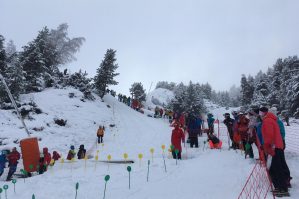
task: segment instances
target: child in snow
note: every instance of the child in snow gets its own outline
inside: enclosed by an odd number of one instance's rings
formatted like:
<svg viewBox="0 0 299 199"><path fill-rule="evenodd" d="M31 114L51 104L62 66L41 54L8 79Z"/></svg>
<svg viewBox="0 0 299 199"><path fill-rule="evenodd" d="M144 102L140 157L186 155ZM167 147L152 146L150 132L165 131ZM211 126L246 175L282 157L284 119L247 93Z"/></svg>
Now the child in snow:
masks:
<svg viewBox="0 0 299 199"><path fill-rule="evenodd" d="M67 156L67 160L71 160L75 157L76 153L74 149L76 148L72 145L70 148L70 149Z"/></svg>
<svg viewBox="0 0 299 199"><path fill-rule="evenodd" d="M84 158L86 154L86 149L84 149L84 145L83 144L81 145L80 146L79 150L77 154L78 159L84 159Z"/></svg>
<svg viewBox="0 0 299 199"><path fill-rule="evenodd" d="M185 136L181 128L180 129L178 122L177 124L176 122L175 127L172 132L171 141L172 147L173 145L172 154L174 159L181 159L181 153L182 151L181 142L185 142ZM177 157L175 151L175 150L179 150L178 151Z"/></svg>
<svg viewBox="0 0 299 199"><path fill-rule="evenodd" d="M57 151L53 151L52 159L54 160L53 165L55 164L55 161L59 160L61 157L58 153Z"/></svg>
<svg viewBox="0 0 299 199"><path fill-rule="evenodd" d="M99 129L97 131L98 143L103 143L103 139L105 128L104 126L99 126Z"/></svg>
<svg viewBox="0 0 299 199"><path fill-rule="evenodd" d="M45 147L43 149L44 162L43 163L44 167L44 171L47 171L48 165L50 165L51 159L51 155L48 151L48 149L49 148Z"/></svg>
<svg viewBox="0 0 299 199"><path fill-rule="evenodd" d="M7 155L7 158L9 163L8 167L9 165L9 170L7 178L7 181L10 181L12 176L15 172L17 168L18 162L18 161L20 158L20 154L17 150L16 147L13 147L12 152Z"/></svg>
<svg viewBox="0 0 299 199"><path fill-rule="evenodd" d="M44 165L45 159L44 158L44 154L42 153L40 153L39 164L39 174L43 174L45 171L45 167L47 166Z"/></svg>

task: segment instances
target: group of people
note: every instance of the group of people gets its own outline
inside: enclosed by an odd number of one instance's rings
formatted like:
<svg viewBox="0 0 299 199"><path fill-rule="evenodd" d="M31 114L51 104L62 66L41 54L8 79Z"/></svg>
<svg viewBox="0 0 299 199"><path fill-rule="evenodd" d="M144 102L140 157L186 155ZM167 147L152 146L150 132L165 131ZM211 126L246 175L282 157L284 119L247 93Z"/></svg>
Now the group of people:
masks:
<svg viewBox="0 0 299 199"><path fill-rule="evenodd" d="M232 143L231 148L236 149L240 149L245 151L245 158L248 154L252 159L254 156L252 146L254 142L259 151L259 158L263 161L271 161L271 165L269 169L269 173L275 189L274 194L279 197L285 196L289 196L288 190L291 186L290 181L291 180L290 171L286 162L284 153L285 145L285 130L283 122L276 116L277 110L274 106L270 109L264 107L251 109L246 113L233 111L232 114L234 118L233 120L228 112L224 114L225 118L224 123L227 127L230 139Z"/></svg>
<svg viewBox="0 0 299 199"><path fill-rule="evenodd" d="M129 105L127 106L131 106L131 100L132 102L130 95L128 98L126 95L118 94L118 101L123 102L123 103Z"/></svg>
<svg viewBox="0 0 299 199"><path fill-rule="evenodd" d="M3 150L1 151L0 160L0 178L4 172L5 166L6 168L6 163L8 162L9 171L8 172L7 179L5 180L10 181L12 176L15 172L17 168L18 162L18 161L20 158L20 154L17 150L16 147L13 147L11 152L8 150Z"/></svg>
<svg viewBox="0 0 299 199"><path fill-rule="evenodd" d="M174 127L173 131L172 129L171 143L173 147L172 151L173 157L175 160L176 158L181 159L182 146L181 145L182 142L185 143L185 137L188 133L188 135L187 143L190 143L190 147L193 148L193 147L198 148L199 146L198 141L198 137L203 135L202 134L204 129L204 119L200 116L195 116L194 114L180 113L182 114L176 113L174 113L173 118L174 118L172 124L170 125ZM212 114L208 114L207 117L208 128L206 132L208 136L207 142L211 141L211 145L216 145L221 142L214 134L214 123L215 119L214 119ZM175 153L175 150L177 150L177 153Z"/></svg>
<svg viewBox="0 0 299 199"><path fill-rule="evenodd" d="M157 106L156 106L154 110L155 114L154 115L155 118L165 118L169 120L170 121L172 121L173 117L173 113L174 114L172 110L168 109L164 109Z"/></svg>

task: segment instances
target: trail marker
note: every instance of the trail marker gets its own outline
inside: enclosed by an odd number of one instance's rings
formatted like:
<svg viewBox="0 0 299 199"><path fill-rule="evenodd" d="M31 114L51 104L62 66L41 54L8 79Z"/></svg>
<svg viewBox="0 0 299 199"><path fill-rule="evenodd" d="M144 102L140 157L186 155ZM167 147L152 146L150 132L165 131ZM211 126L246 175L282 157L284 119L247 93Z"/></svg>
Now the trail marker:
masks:
<svg viewBox="0 0 299 199"><path fill-rule="evenodd" d="M149 170L150 160L148 160L148 165L147 178L147 183L149 179Z"/></svg>
<svg viewBox="0 0 299 199"><path fill-rule="evenodd" d="M152 159L152 163L153 161L154 148L151 148L150 151Z"/></svg>
<svg viewBox="0 0 299 199"><path fill-rule="evenodd" d="M75 188L76 190L75 199L77 199L77 192L79 187L79 183L77 181Z"/></svg>
<svg viewBox="0 0 299 199"><path fill-rule="evenodd" d="M15 185L17 181L16 179L13 179L12 182L14 186L14 193L16 193L15 189Z"/></svg>
<svg viewBox="0 0 299 199"><path fill-rule="evenodd" d="M128 165L127 170L129 173L129 190L130 188L130 178L131 166L129 166Z"/></svg>
<svg viewBox="0 0 299 199"><path fill-rule="evenodd" d="M138 154L139 162L139 167L141 167L141 161L143 157L143 154L139 153L141 154Z"/></svg>
<svg viewBox="0 0 299 199"><path fill-rule="evenodd" d="M109 181L110 177L109 175L106 175L104 179L105 181L104 195L103 199L105 199L105 195L107 183Z"/></svg>
<svg viewBox="0 0 299 199"><path fill-rule="evenodd" d="M7 193L8 185L4 185L3 188L5 192L5 198L7 199Z"/></svg>

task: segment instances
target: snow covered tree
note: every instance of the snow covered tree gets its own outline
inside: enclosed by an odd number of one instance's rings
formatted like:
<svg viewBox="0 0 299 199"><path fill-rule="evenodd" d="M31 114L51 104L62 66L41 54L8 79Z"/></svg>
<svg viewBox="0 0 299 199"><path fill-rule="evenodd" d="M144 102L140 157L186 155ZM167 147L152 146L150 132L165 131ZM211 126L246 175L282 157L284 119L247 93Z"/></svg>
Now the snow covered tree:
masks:
<svg viewBox="0 0 299 199"><path fill-rule="evenodd" d="M108 49L102 62L97 70L97 74L94 78L95 89L96 88L101 98L105 95L106 89L108 85L116 85L119 83L113 78L118 75L119 75L119 73L115 73L115 70L119 67L117 63L116 62L116 50L110 49Z"/></svg>
<svg viewBox="0 0 299 199"><path fill-rule="evenodd" d="M253 77L249 76L248 79L247 79L245 75L242 75L241 82L241 101L243 106L247 106L250 105L253 97L254 89L254 81Z"/></svg>
<svg viewBox="0 0 299 199"><path fill-rule="evenodd" d="M159 81L156 86L156 90L158 88L163 88L173 91L176 85L176 83L172 82L163 81Z"/></svg>
<svg viewBox="0 0 299 199"><path fill-rule="evenodd" d="M185 100L183 104L185 108L185 112L195 117L197 117L202 113L206 112L206 108L204 105L203 97L203 93L201 90L197 90L195 89L195 85L190 81L188 86L186 90L186 96Z"/></svg>
<svg viewBox="0 0 299 199"><path fill-rule="evenodd" d="M267 98L269 94L269 90L268 88L269 82L268 84L268 79L267 75L260 71L256 76L254 80L254 93L252 102L254 106L255 105L256 106L265 105L263 106L268 105Z"/></svg>
<svg viewBox="0 0 299 199"><path fill-rule="evenodd" d="M139 101L145 101L146 97L145 90L143 87L142 83L140 82L136 82L132 84L130 89L129 89L131 94L133 98L133 99L137 99Z"/></svg>
<svg viewBox="0 0 299 199"><path fill-rule="evenodd" d="M202 89L204 94L204 98L209 99L211 99L212 88L209 83L205 83L207 84L202 84Z"/></svg>
<svg viewBox="0 0 299 199"><path fill-rule="evenodd" d="M9 88L11 93L16 100L18 99L19 95L22 91L23 87L22 88L23 78L23 71L18 59L18 55L15 49L16 49L12 41L9 42L5 48L4 46L4 38L2 37L3 39L0 39L0 63L1 63L3 67L1 67L1 73L3 76L7 85ZM1 102L11 103L8 95L2 83L0 83L0 96Z"/></svg>
<svg viewBox="0 0 299 199"><path fill-rule="evenodd" d="M80 48L85 38L80 37L71 39L68 37L67 30L68 26L66 24L62 24L57 29L49 30L46 26L39 32L36 38L27 45L23 47L23 51L20 56L21 65L26 73L25 72L26 84L26 92L35 91L39 91L43 89L46 85L53 84L61 75L58 68L60 65L65 64L75 59L74 55Z"/></svg>
<svg viewBox="0 0 299 199"><path fill-rule="evenodd" d="M179 83L174 90L174 97L171 101L169 105L169 106L174 112L181 113L185 111L184 103L186 99L187 95L187 88L183 83Z"/></svg>

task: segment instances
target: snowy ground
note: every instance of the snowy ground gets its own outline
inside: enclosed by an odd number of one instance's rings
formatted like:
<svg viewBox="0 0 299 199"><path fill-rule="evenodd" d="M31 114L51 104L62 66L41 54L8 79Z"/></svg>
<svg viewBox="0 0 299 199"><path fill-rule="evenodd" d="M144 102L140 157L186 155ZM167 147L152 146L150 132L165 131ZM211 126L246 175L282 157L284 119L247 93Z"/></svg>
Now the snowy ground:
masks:
<svg viewBox="0 0 299 199"><path fill-rule="evenodd" d="M106 96L103 103L98 99L94 102L84 102L80 101L81 92L73 89L60 90L50 89L43 92L23 96L23 100L34 100L44 113L32 116L35 120L25 121L33 135L43 138L39 143L40 148L47 146L51 150L58 150L65 158L71 143L77 148L83 143L94 155L99 149L99 160L107 160L107 154L111 155L113 160L123 159L123 154L127 153L135 162L132 166L131 179L131 189L128 188L128 173L125 164L118 164L96 163L94 159L86 160L86 170L84 160L71 163L67 162L63 164L59 162L45 174L26 179L24 184L23 179L18 179L16 186L16 193L13 192L13 183L0 181L0 188L5 184L10 185L7 194L9 199L30 198L34 193L37 199L68 198L75 198L75 184L79 181L78 199L89 199L102 198L105 184L104 177L108 173L111 177L107 185L106 198L159 199L165 198L180 199L184 198L193 199L203 198L208 199L229 198L237 198L254 164L254 160L244 158L239 151L228 150L226 131L222 123L220 126L220 136L223 140L223 150L212 150L204 146L205 136L200 137L200 146L196 149L185 147L183 153L183 160L176 165L176 161L170 158L169 153L165 150L167 173L164 168L161 145L165 144L169 148L171 130L167 120L152 118L133 110L110 96ZM0 137L6 137L7 146L15 146L12 141L26 136L23 129L19 129L20 123L10 111L1 111L0 116L1 122ZM299 173L296 169L298 165L298 154L291 152L286 152L287 160L293 176L293 187L290 191L292 198L298 198L299 194L298 178ZM96 130L101 123L108 127L104 139L105 145L96 146ZM56 125L53 121L54 116L68 120L66 128ZM32 127L42 127L46 128L40 132L33 132ZM147 183L147 163L150 159L149 181ZM67 96L69 92L74 92L77 97L72 99ZM214 114L221 117L223 113L220 107ZM143 159L139 163L138 154L143 153ZM154 148L153 160L150 152L150 148ZM115 124L115 128L110 128L108 124ZM7 170L0 179L4 180ZM287 133L295 128L287 128Z"/></svg>

